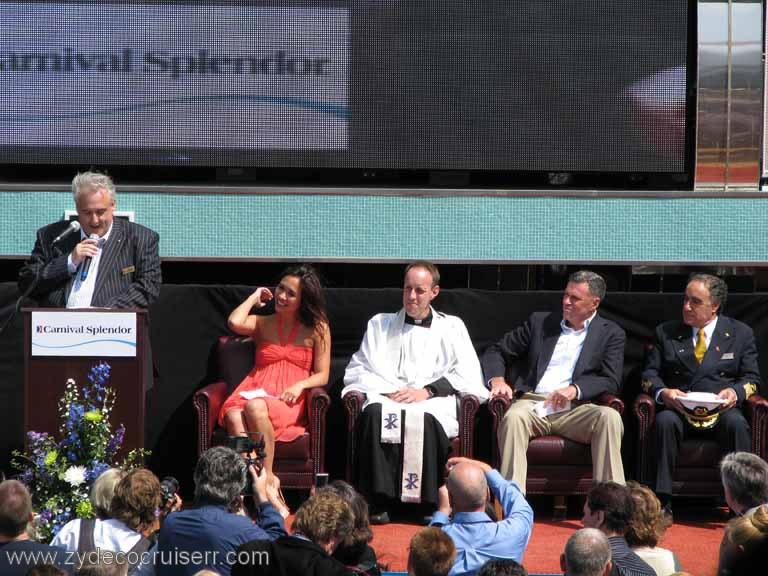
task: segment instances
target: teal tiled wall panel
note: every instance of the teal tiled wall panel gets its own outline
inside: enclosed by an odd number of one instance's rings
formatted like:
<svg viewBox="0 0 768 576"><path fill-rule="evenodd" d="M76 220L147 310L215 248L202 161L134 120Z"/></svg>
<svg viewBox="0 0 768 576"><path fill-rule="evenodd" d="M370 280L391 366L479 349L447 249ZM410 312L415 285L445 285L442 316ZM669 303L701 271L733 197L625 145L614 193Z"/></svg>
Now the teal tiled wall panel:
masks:
<svg viewBox="0 0 768 576"><path fill-rule="evenodd" d="M762 263L768 259L768 198L616 198L365 196L329 195L194 195L119 191L118 209L135 210L136 220L160 233L162 257L284 259L359 259L366 260L427 258L439 261L528 261ZM28 254L34 242L35 229L58 218L73 205L69 192L0 192L0 211L3 231L0 252L3 257Z"/></svg>

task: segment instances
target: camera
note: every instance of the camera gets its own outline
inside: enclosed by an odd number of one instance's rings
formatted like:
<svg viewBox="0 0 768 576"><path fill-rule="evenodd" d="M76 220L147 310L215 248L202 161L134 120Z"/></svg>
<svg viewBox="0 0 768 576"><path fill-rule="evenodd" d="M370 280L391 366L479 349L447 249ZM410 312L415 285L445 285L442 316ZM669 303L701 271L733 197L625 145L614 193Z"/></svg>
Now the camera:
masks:
<svg viewBox="0 0 768 576"><path fill-rule="evenodd" d="M224 445L242 455L248 466L253 465L258 471L261 468L263 461L266 456L263 434L259 432L248 433L248 436L227 436Z"/></svg>
<svg viewBox="0 0 768 576"><path fill-rule="evenodd" d="M180 485L178 480L172 476L166 476L160 481L161 499L162 497L161 509L166 510L166 513L170 511L176 503L177 496Z"/></svg>

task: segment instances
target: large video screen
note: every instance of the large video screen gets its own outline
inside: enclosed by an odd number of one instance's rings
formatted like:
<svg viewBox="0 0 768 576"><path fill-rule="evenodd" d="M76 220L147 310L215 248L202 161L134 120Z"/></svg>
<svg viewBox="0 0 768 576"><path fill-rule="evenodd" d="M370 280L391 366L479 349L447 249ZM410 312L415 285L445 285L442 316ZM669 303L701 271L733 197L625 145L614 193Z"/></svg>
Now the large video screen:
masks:
<svg viewBox="0 0 768 576"><path fill-rule="evenodd" d="M690 112L686 96L689 44L689 0L596 0L578 3L571 0L450 0L250 1L232 0L225 2L0 2L0 163L307 168L373 168L407 170L589 171L681 173L686 171L686 119Z"/></svg>

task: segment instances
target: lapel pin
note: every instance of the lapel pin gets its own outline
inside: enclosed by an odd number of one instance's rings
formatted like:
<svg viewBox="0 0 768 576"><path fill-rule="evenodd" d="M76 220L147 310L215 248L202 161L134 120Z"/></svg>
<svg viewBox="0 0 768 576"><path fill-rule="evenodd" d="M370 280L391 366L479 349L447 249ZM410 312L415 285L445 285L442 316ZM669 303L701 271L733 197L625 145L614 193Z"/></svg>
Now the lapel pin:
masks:
<svg viewBox="0 0 768 576"><path fill-rule="evenodd" d="M730 337L730 333L729 332L725 332L725 337L729 338Z"/></svg>

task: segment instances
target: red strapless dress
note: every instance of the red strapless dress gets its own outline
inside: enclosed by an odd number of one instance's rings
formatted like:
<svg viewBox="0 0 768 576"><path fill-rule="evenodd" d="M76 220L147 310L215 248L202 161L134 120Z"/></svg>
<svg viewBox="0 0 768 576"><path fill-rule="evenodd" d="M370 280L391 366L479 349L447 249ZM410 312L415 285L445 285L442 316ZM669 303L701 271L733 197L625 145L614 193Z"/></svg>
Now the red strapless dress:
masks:
<svg viewBox="0 0 768 576"><path fill-rule="evenodd" d="M306 426L305 411L305 393L301 394L299 401L291 405L279 399L284 390L297 382L310 376L313 363L313 349L305 346L297 346L293 344L299 325L297 320L287 339L283 340L282 327L279 318L277 324L280 344L267 341L263 341L256 347L254 368L238 386L222 406L218 418L219 424L223 426L223 418L227 411L234 409L243 410L248 400L241 396L240 392L262 389L272 397L260 397L267 405L270 419L274 428L276 441L290 442L303 434Z"/></svg>

